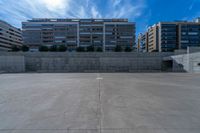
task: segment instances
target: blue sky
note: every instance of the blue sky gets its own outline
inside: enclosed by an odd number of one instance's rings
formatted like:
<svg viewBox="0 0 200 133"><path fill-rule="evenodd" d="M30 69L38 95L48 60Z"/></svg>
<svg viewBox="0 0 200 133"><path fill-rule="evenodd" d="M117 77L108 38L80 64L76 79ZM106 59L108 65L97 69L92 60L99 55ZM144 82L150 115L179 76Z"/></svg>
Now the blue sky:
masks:
<svg viewBox="0 0 200 133"><path fill-rule="evenodd" d="M137 26L137 33L145 31L146 27L158 22L159 21L187 20L191 20L196 17L200 16L200 0L0 0L0 19L4 20L17 27L21 27L21 21L25 21L32 18L54 18L52 17L61 18L127 18L131 21L136 22Z"/></svg>

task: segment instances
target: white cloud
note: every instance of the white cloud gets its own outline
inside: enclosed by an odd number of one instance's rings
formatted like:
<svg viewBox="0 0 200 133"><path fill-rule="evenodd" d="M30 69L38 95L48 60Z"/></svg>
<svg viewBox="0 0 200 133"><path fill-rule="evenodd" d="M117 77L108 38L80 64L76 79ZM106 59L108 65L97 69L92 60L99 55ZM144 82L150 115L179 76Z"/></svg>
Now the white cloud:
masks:
<svg viewBox="0 0 200 133"><path fill-rule="evenodd" d="M63 3L67 2L69 1L63 0L40 0L41 4L43 4L51 11L53 11L59 9L63 9L67 6L69 6Z"/></svg>
<svg viewBox="0 0 200 133"><path fill-rule="evenodd" d="M121 2L123 0L112 0L113 4L113 6L118 6Z"/></svg>
<svg viewBox="0 0 200 133"><path fill-rule="evenodd" d="M197 0L193 0L188 9L188 10L192 10L194 5L196 1Z"/></svg>
<svg viewBox="0 0 200 133"><path fill-rule="evenodd" d="M95 18L101 18L102 17L98 10L97 11L96 7L93 6L91 9L92 17Z"/></svg>
<svg viewBox="0 0 200 133"><path fill-rule="evenodd" d="M112 17L119 18L123 17L135 19L136 17L140 16L142 12L145 7L145 1L143 0L133 0L135 1L127 0L110 0L110 10L108 15L106 16L108 17Z"/></svg>
<svg viewBox="0 0 200 133"><path fill-rule="evenodd" d="M133 21L136 17L140 16L143 10L145 5L144 0L109 0L105 1L99 0L18 0L17 2L13 0L0 0L0 19L7 21L12 24L19 27L21 26L21 21L26 21L27 19L36 18L54 18L52 17L59 18L105 18L116 18L120 17L131 18Z"/></svg>
<svg viewBox="0 0 200 133"><path fill-rule="evenodd" d="M82 16L87 16L87 14L83 6L82 5L77 13L78 15L77 14L78 18L84 17Z"/></svg>

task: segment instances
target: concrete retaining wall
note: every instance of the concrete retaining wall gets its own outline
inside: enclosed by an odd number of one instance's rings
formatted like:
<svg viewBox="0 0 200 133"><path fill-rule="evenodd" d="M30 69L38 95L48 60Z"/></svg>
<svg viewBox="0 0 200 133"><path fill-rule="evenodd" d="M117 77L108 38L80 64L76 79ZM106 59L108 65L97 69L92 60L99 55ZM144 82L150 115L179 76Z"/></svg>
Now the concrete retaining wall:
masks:
<svg viewBox="0 0 200 133"><path fill-rule="evenodd" d="M9 56L0 56L0 73L7 72L25 72L25 67L24 56L13 56L7 55Z"/></svg>
<svg viewBox="0 0 200 133"><path fill-rule="evenodd" d="M35 53L22 53L18 52L20 53L0 53L0 56L23 56L25 61L23 62L25 67L25 71L28 72L154 72L154 71L158 72L162 71L165 66L162 65L162 61L163 57L167 57L168 56L173 55L173 53L71 53L67 52L61 53L44 53L46 52L40 53L41 52ZM21 73L21 69L19 69L20 71Z"/></svg>

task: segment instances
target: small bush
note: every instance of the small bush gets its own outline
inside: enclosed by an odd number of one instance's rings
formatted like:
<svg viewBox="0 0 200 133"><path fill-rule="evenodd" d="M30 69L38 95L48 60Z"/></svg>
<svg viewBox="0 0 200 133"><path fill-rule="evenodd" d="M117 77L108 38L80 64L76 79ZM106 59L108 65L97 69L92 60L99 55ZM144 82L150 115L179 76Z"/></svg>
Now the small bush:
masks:
<svg viewBox="0 0 200 133"><path fill-rule="evenodd" d="M20 51L20 48L16 46L12 46L12 50L13 52L17 52Z"/></svg>
<svg viewBox="0 0 200 133"><path fill-rule="evenodd" d="M100 47L99 47L95 50L98 52L103 52L103 49Z"/></svg>
<svg viewBox="0 0 200 133"><path fill-rule="evenodd" d="M76 51L79 52L85 52L85 48L83 47L77 47Z"/></svg>
<svg viewBox="0 0 200 133"><path fill-rule="evenodd" d="M65 45L61 45L58 47L58 51L63 52L67 51L67 47Z"/></svg>
<svg viewBox="0 0 200 133"><path fill-rule="evenodd" d="M158 50L154 50L151 52L160 52Z"/></svg>
<svg viewBox="0 0 200 133"><path fill-rule="evenodd" d="M22 49L23 52L25 52L29 51L29 47L27 45L23 45L21 49Z"/></svg>
<svg viewBox="0 0 200 133"><path fill-rule="evenodd" d="M40 52L48 52L49 50L50 49L46 46L40 46L39 49Z"/></svg>
<svg viewBox="0 0 200 133"><path fill-rule="evenodd" d="M129 47L126 47L125 50L125 52L131 52L133 49Z"/></svg>
<svg viewBox="0 0 200 133"><path fill-rule="evenodd" d="M88 46L87 48L87 52L94 52L95 50L93 46Z"/></svg>
<svg viewBox="0 0 200 133"><path fill-rule="evenodd" d="M118 44L115 48L115 52L122 52L122 47L119 45Z"/></svg>
<svg viewBox="0 0 200 133"><path fill-rule="evenodd" d="M54 52L58 51L57 50L57 46L56 45L52 45L49 49L49 51Z"/></svg>

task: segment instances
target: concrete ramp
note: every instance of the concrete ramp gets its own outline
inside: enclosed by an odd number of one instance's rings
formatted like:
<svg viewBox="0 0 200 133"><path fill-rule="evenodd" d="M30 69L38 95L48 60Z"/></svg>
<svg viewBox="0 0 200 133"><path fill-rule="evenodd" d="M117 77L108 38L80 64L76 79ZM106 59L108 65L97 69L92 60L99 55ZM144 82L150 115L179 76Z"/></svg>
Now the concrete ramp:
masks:
<svg viewBox="0 0 200 133"><path fill-rule="evenodd" d="M173 63L173 71L177 72L178 71L182 71L194 73L200 73L200 52L195 52L197 53L183 54L172 56L165 58L164 59L165 61L169 60L167 61L171 60Z"/></svg>

